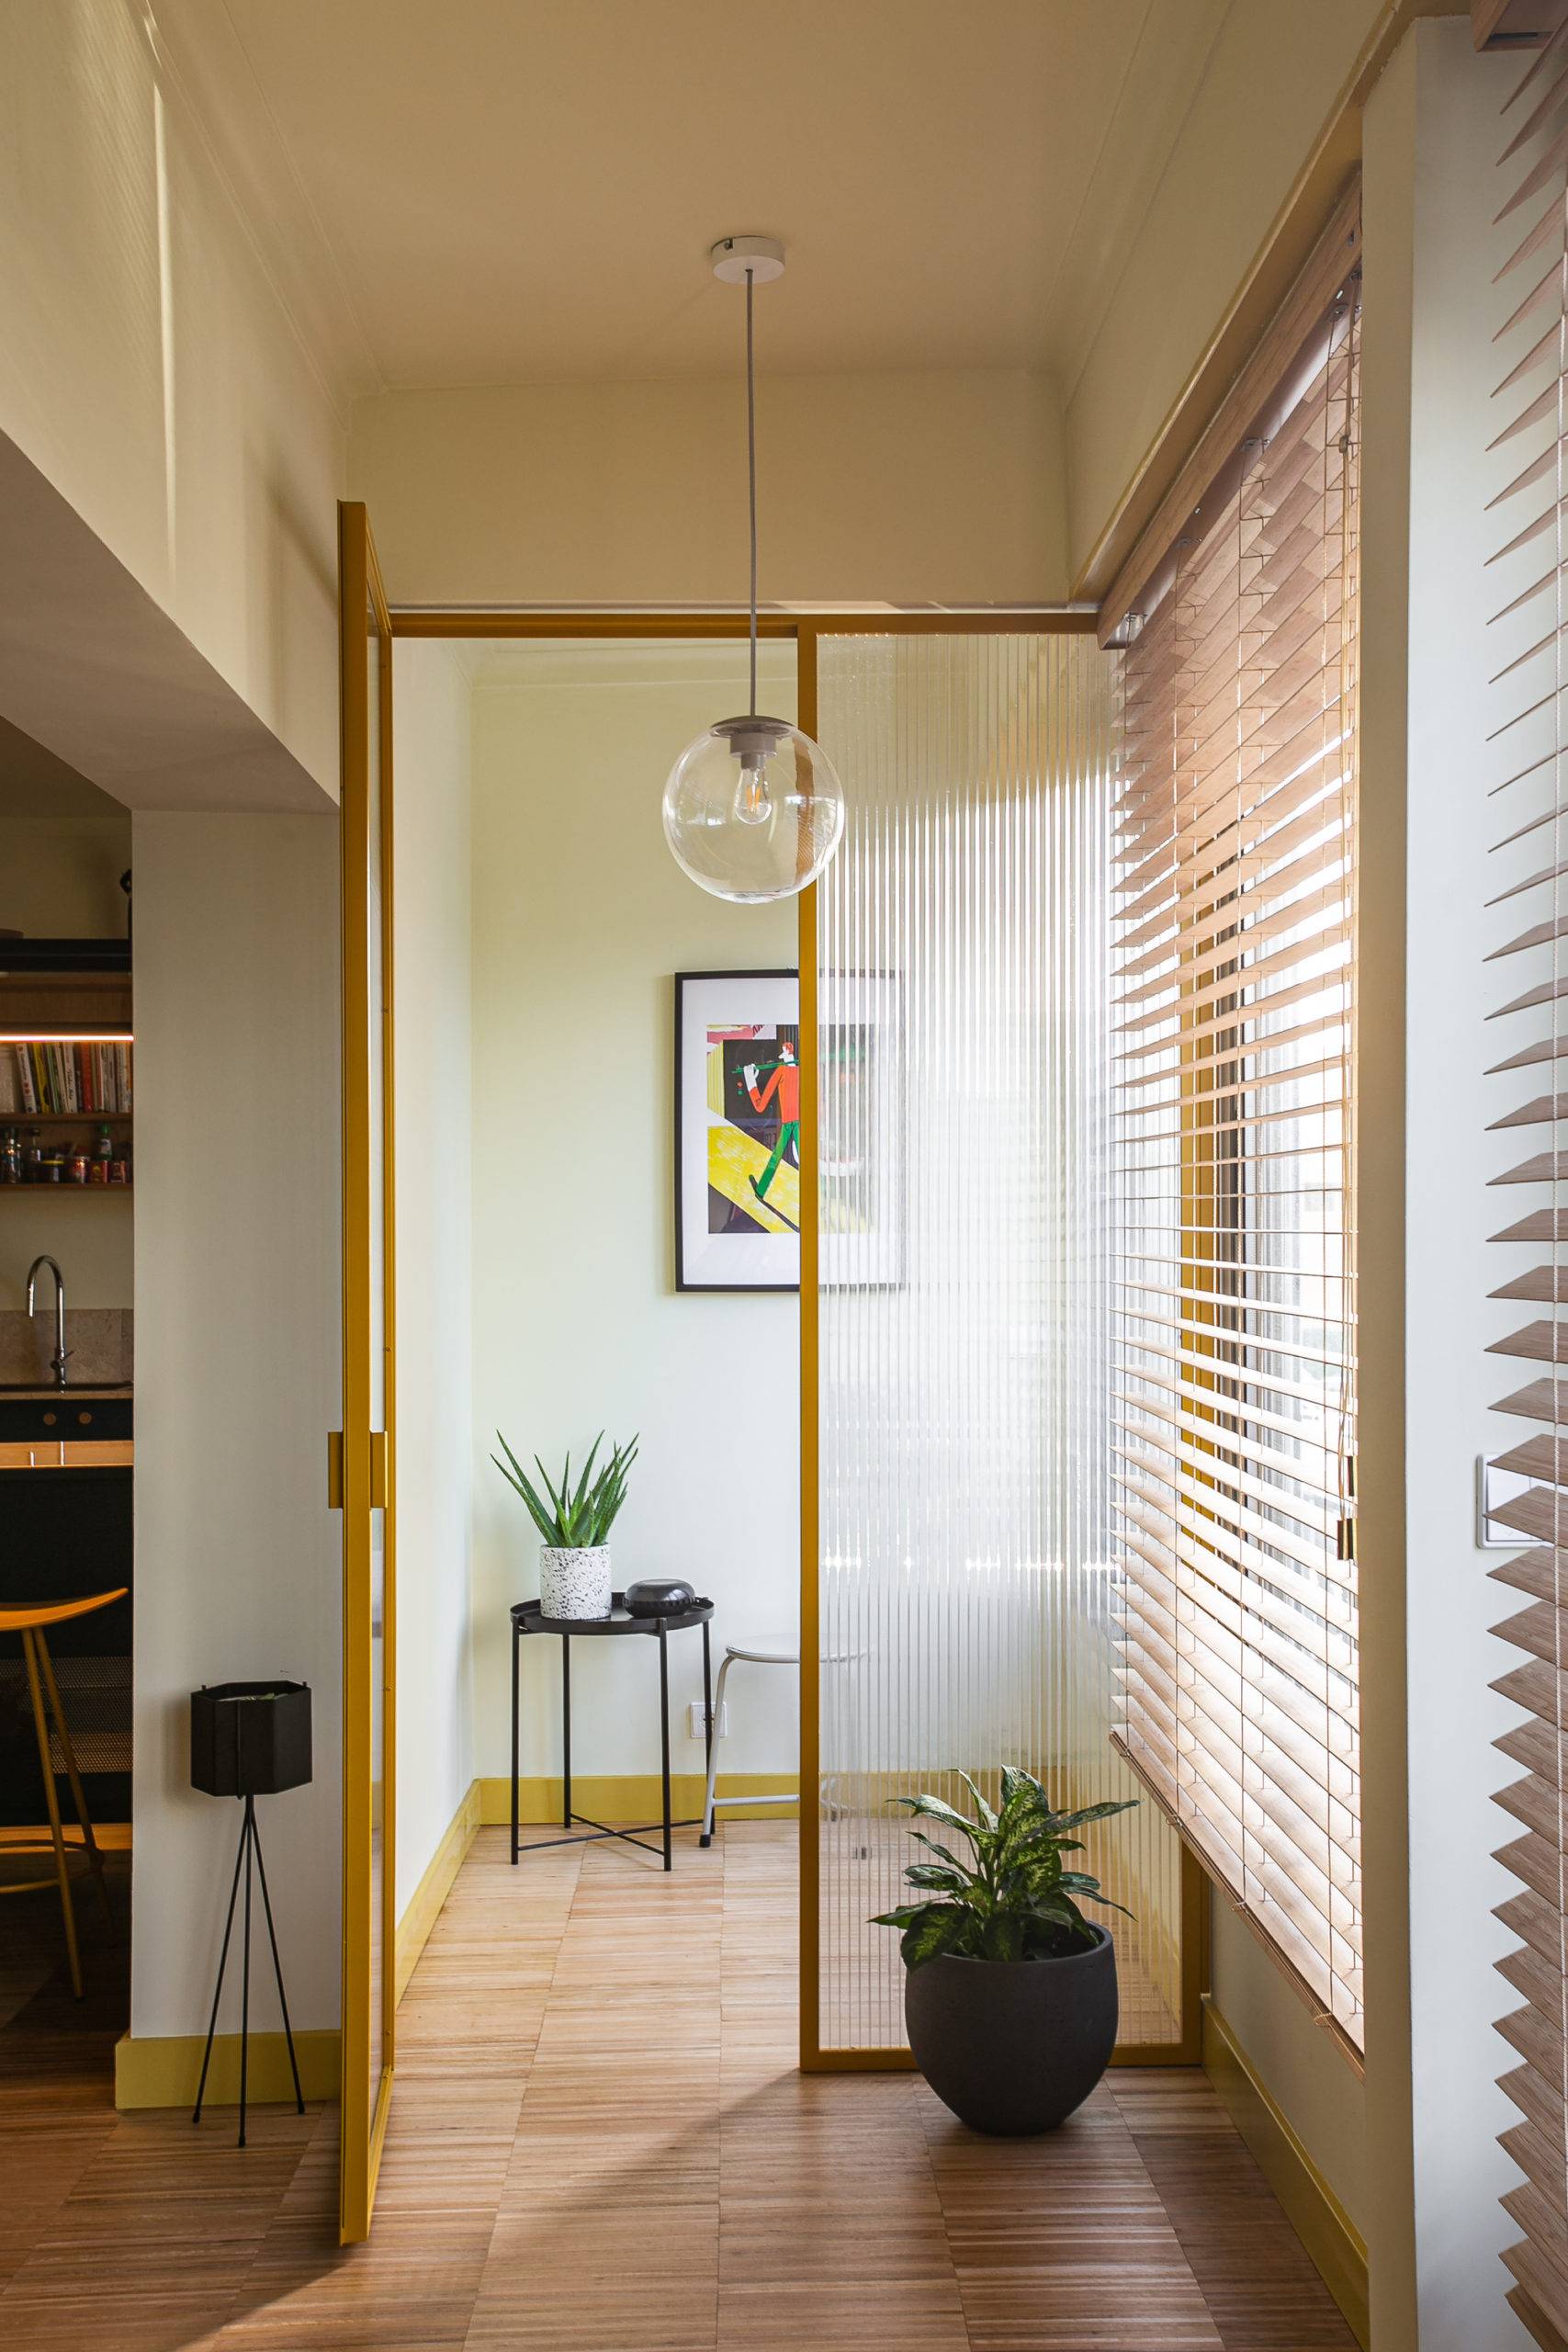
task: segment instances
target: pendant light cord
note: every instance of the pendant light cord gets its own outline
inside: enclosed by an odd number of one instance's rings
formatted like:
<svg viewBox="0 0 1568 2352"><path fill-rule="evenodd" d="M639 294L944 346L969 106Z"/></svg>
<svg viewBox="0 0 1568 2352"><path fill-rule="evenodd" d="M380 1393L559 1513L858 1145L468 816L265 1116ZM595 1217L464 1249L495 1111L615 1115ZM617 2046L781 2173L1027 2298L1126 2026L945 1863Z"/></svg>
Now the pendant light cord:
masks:
<svg viewBox="0 0 1568 2352"><path fill-rule="evenodd" d="M746 271L746 330L748 451L750 513L750 715L757 715L758 598L758 548L753 320L754 273L749 266Z"/></svg>

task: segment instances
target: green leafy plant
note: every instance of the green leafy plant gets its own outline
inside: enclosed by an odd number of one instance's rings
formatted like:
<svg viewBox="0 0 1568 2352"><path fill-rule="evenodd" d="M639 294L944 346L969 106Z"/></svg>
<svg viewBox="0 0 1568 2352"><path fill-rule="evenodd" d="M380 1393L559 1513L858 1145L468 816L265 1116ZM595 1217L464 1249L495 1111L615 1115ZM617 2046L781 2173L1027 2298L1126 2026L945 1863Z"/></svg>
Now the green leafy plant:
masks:
<svg viewBox="0 0 1568 2352"><path fill-rule="evenodd" d="M1064 1866L1063 1856L1084 1850L1068 1831L1131 1809L1137 1800L1110 1801L1060 1815L1052 1809L1040 1781L1021 1770L1007 1767L1001 1773L1001 1808L994 1811L967 1775L959 1774L976 1804L973 1820L930 1793L895 1801L968 1840L968 1860L918 1829L910 1832L936 1859L909 1864L904 1876L925 1898L876 1917L874 1922L900 1929L902 1959L912 1971L944 1954L1004 1962L1069 1955L1093 1940L1095 1930L1077 1907L1084 1897L1133 1916L1100 1894L1097 1879Z"/></svg>
<svg viewBox="0 0 1568 2352"><path fill-rule="evenodd" d="M547 1507L499 1430L496 1434L506 1459L492 1454L491 1459L520 1497L547 1547L566 1549L593 1547L604 1544L624 1501L627 1475L637 1452L637 1436L626 1445L616 1444L607 1464L592 1476L604 1432L595 1440L573 1488L570 1452L566 1457L558 1488L536 1454L534 1462L549 1501Z"/></svg>

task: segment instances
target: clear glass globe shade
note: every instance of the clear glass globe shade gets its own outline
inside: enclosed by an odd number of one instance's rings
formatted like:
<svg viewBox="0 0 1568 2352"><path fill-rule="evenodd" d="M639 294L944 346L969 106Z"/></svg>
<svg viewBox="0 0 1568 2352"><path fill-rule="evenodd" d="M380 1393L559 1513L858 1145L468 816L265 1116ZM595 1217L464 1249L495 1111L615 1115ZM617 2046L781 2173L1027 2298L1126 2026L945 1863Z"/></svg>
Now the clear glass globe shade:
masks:
<svg viewBox="0 0 1568 2352"><path fill-rule="evenodd" d="M673 856L691 879L714 895L742 903L764 901L793 895L818 878L842 836L845 812L843 790L830 763L814 741L783 720L755 717L718 721L681 752L665 785L662 808L664 831Z"/></svg>

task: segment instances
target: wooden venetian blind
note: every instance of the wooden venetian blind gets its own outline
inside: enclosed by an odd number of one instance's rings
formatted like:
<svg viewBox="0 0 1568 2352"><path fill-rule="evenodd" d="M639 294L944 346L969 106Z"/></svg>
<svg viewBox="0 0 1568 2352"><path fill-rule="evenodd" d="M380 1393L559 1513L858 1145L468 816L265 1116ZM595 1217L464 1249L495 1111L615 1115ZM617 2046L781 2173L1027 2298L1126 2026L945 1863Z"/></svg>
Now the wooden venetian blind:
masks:
<svg viewBox="0 0 1568 2352"><path fill-rule="evenodd" d="M1568 1159L1558 1123L1568 1115L1561 1067L1568 1053L1568 503L1564 221L1568 214L1568 27L1562 28L1523 73L1506 110L1498 220L1506 322L1499 331L1493 587L1493 708L1483 778L1498 815L1489 895L1499 928L1489 1007L1499 1040L1490 1102L1503 1162L1493 1180L1506 1204L1495 1298L1512 1303L1493 1350L1509 1381L1495 1408L1523 1428L1500 1464L1530 1482L1517 1498L1493 1510L1494 1526L1513 1530L1531 1546L1492 1573L1519 1597L1517 1610L1496 1630L1524 1656L1495 1686L1524 1713L1498 1747L1524 1773L1499 1797L1515 1833L1500 1855L1521 1886L1497 1915L1520 1942L1500 1969L1521 2003L1500 2027L1518 2059L1502 2085L1521 2116L1503 2140L1525 2177L1504 2201L1522 2237L1505 2256L1517 2282L1508 2300L1543 2345L1568 2341L1568 2188L1565 2184L1565 1953L1563 1702L1568 1599L1564 1585L1568 1329Z"/></svg>
<svg viewBox="0 0 1568 2352"><path fill-rule="evenodd" d="M1362 2017L1355 1453L1354 1057L1359 285L1352 277L1277 376L1269 401L1176 547L1167 582L1123 654L1123 765L1117 809L1116 1119L1121 1226L1116 1387L1122 1699L1120 1744L1213 1877L1247 1912L1315 2009L1359 2049Z"/></svg>

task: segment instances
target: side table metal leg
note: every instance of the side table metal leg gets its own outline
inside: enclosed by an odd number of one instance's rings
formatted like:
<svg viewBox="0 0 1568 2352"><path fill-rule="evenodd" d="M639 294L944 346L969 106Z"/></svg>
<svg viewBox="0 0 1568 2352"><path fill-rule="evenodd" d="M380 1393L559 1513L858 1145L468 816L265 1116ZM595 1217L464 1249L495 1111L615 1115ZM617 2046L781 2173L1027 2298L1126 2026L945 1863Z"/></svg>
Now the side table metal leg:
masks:
<svg viewBox="0 0 1568 2352"><path fill-rule="evenodd" d="M519 1858L519 1665L521 1635L513 1623L511 1628L511 1811L510 1815L511 1863L516 1867Z"/></svg>
<svg viewBox="0 0 1568 2352"><path fill-rule="evenodd" d="M671 1805L667 1637L661 1622L659 1632L660 1704L663 1850L663 1869L667 1873L672 1870Z"/></svg>
<svg viewBox="0 0 1568 2352"><path fill-rule="evenodd" d="M563 1690L563 1773L562 1827L570 1830L572 1821L571 1706L570 1674L570 1636L561 1635Z"/></svg>
<svg viewBox="0 0 1568 2352"><path fill-rule="evenodd" d="M716 1734L711 1669L710 1623L705 1618L701 1626L702 1642L705 1736L705 1772L706 1784L701 1841L705 1845L711 1843L711 1803L714 1751Z"/></svg>
<svg viewBox="0 0 1568 2352"><path fill-rule="evenodd" d="M709 1625L705 1620L701 1626L702 1634L705 1715L705 1769L711 1761L716 1729L714 1718Z"/></svg>

